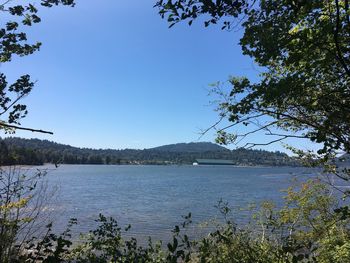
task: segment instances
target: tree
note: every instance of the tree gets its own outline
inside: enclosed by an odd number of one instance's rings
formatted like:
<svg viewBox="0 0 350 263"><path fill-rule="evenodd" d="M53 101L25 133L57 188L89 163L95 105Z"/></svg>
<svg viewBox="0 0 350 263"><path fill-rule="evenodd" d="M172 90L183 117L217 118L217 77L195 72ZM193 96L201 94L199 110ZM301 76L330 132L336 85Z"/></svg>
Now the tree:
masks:
<svg viewBox="0 0 350 263"><path fill-rule="evenodd" d="M0 166L0 252L0 262L14 262L12 257L16 257L17 252L22 250L24 245L41 226L45 222L43 218L39 218L39 216L42 212L44 207L47 203L49 197L45 183L39 179L46 175L46 171L40 171L33 173L20 168L10 167L3 169Z"/></svg>
<svg viewBox="0 0 350 263"><path fill-rule="evenodd" d="M14 0L4 0L0 5L0 14L9 18L6 22L0 26L0 63L9 63L14 56L26 56L40 50L41 42L28 43L28 35L24 32L25 28L41 22L38 12L38 8L35 2L22 4ZM20 124L20 119L26 116L28 112L26 105L20 103L21 100L30 93L33 88L35 83L33 82L28 74L21 76L12 84L8 83L5 74L0 72L0 129L4 129L7 132L13 132L17 129L46 133L52 133L46 131L21 127ZM40 6L49 8L55 5L61 5L74 6L74 0L41 0L37 2Z"/></svg>
<svg viewBox="0 0 350 263"><path fill-rule="evenodd" d="M13 163L13 160L5 159L2 155L0 163L0 262L13 262L20 252L28 238L32 236L35 225L45 199L44 189L40 184L39 179L43 176L43 172L39 171L26 176L21 169L10 167L2 168L2 165ZM0 25L0 63L9 63L14 56L27 56L39 50L41 43L37 42L32 44L27 42L28 38L26 33L24 32L25 28L37 23L41 22L35 2L27 3L22 1L8 0L3 0L0 4L0 14L9 20ZM22 104L21 100L30 93L35 84L28 74L21 76L13 83L9 84L5 74L0 71L0 129L13 133L18 129L26 130L35 132L50 133L46 131L24 127L20 126L20 119L26 116L28 112L26 105ZM36 2L43 7L50 7L61 4L70 6L74 6L74 0L41 0ZM32 151L24 151L23 156L28 156L30 164L38 162L38 156ZM1 143L0 150L3 154L9 153L5 144Z"/></svg>
<svg viewBox="0 0 350 263"><path fill-rule="evenodd" d="M251 143L246 146L264 145L290 138L305 138L322 145L316 154L326 162L338 152L350 153L350 12L348 0L317 1L289 0L276 1L272 0L253 1L239 0L220 0L216 1L198 0L186 0L166 1L160 0L155 3L160 15L167 18L171 26L184 20L190 24L201 16L205 18L204 25L222 23L222 28L229 30L240 25L245 31L240 41L243 53L249 56L264 70L258 82L253 83L246 77L233 77L229 79L231 90L228 94L219 89L222 100L219 106L221 120L228 119L231 123L228 127L218 127L218 142L225 144L259 131L264 131L273 138L267 143ZM252 129L244 134L231 134L230 129L240 124L248 126ZM303 156L308 156L301 152L297 152Z"/></svg>

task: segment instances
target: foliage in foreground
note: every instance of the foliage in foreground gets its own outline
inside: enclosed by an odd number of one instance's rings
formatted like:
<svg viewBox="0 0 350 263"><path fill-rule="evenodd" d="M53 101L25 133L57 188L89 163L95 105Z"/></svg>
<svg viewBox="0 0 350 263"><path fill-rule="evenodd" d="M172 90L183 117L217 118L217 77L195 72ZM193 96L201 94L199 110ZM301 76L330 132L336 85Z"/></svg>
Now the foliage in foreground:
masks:
<svg viewBox="0 0 350 263"><path fill-rule="evenodd" d="M260 73L258 79L247 76L238 76L230 77L227 83L214 83L214 91L219 97L218 109L220 113L220 120L213 126L218 133L217 142L224 144L234 143L248 147L262 146L283 141L287 143L300 139L317 143L318 150L314 152L292 149L307 165L324 165L325 170L346 180L350 179L350 170L329 165L339 153L350 154L350 8L349 0L317 0L313 1L297 0L220 0L216 1L198 0L158 0L155 5L158 9L161 17L167 19L170 27L181 22L186 22L190 25L196 21L203 21L206 27L213 24L222 25L222 29L234 30L242 29L242 36L239 43L244 54L251 58L259 68ZM259 136L253 136L263 132L267 135L262 142Z"/></svg>
<svg viewBox="0 0 350 263"><path fill-rule="evenodd" d="M258 123L251 132L264 131L277 140L288 138L303 138L320 143L319 155L338 150L350 152L349 135L349 108L350 52L349 43L350 35L349 0L306 1L284 0L280 1L268 0L258 1L250 0L222 1L186 0L165 1L160 0L155 3L160 15L168 20L170 26L185 21L190 24L201 17L205 20L205 26L222 23L223 29L241 28L243 32L240 42L243 54L250 56L261 69L260 78L254 83L247 77L234 77L229 80L232 87L229 93L223 98L220 106L231 125L219 130L219 142L228 143L225 131L239 124L250 126Z"/></svg>
<svg viewBox="0 0 350 263"><path fill-rule="evenodd" d="M4 215L14 211L26 210L28 202L0 204L2 228L9 230L1 233L1 262L244 262L350 262L350 250L349 211L338 203L328 187L319 181L310 181L298 187L291 187L286 192L285 203L283 207L278 209L271 202L266 202L253 211L252 222L243 227L237 227L230 218L230 210L226 203L218 202L218 208L224 217L226 223L217 225L216 229L206 236L195 240L186 235L186 229L191 223L191 215L186 216L183 224L174 228L169 244L154 243L149 239L148 245L140 245L135 238L123 238L124 233L130 230L130 226L125 228L120 227L115 219L100 215L96 221L99 227L80 237L79 241L73 240L71 230L77 222L74 218L70 221L66 231L58 235L52 232L52 224L46 225L46 232L38 238L33 237L19 244L18 239L17 226L21 225L21 217L11 218ZM3 238L9 233L13 234L11 240Z"/></svg>

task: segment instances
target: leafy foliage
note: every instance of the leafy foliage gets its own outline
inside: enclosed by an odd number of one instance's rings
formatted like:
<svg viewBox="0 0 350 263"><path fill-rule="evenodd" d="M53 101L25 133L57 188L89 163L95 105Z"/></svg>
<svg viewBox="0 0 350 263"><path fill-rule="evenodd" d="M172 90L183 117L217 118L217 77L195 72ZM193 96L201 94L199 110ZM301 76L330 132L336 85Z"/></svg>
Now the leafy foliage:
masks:
<svg viewBox="0 0 350 263"><path fill-rule="evenodd" d="M156 2L155 6L160 8L159 13L163 19L167 15L167 19L170 28L180 21L187 20L190 26L197 17L203 14L206 18L204 23L206 27L212 24L216 24L223 18L227 18L223 23L222 29L230 28L232 23L231 22L232 18L240 17L242 13L247 14L249 10L249 1L243 0L221 0L217 1L199 0L180 0L176 1L166 0L161 0Z"/></svg>
<svg viewBox="0 0 350 263"><path fill-rule="evenodd" d="M39 42L29 43L27 34L24 29L42 21L38 15L39 9L35 3L29 3L17 4L10 0L0 4L0 13L9 18L8 21L3 21L0 27L0 63L9 63L15 55L21 57L30 55L39 50L42 44ZM46 131L20 127L20 119L26 116L28 112L26 105L22 104L21 100L30 93L33 88L35 83L33 82L28 74L21 76L13 83L9 85L5 73L0 73L0 129L5 129L6 132L14 132L15 129L21 129L42 132ZM42 7L51 7L55 5L61 5L74 6L74 0L41 0L39 2Z"/></svg>
<svg viewBox="0 0 350 263"><path fill-rule="evenodd" d="M345 0L323 1L297 1L291 0L275 1L271 0L257 1L217 1L172 0L156 2L161 17L167 17L171 27L175 23L194 20L201 16L205 18L205 26L223 21L223 29L234 25L235 21L245 30L240 42L243 53L249 56L264 70L258 82L253 83L246 77L230 77L231 91L223 96L222 102L219 106L222 118L227 118L232 124L229 128L241 123L253 128L252 130L239 136L244 137L255 132L263 130L272 137L271 143L289 138L305 138L321 144L318 154L324 157L326 162L336 151L350 152L350 95L350 46L350 35L349 2ZM219 132L218 142L229 144L227 128L221 128ZM249 146L264 145L264 143L253 143Z"/></svg>
<svg viewBox="0 0 350 263"><path fill-rule="evenodd" d="M12 262L12 258L18 249L22 249L27 237L32 235L36 230L36 220L41 211L45 198L45 189L42 184L39 183L40 179L45 175L45 171L38 171L33 174L27 174L23 170L11 167L9 167L4 169L0 167L0 253L0 262Z"/></svg>

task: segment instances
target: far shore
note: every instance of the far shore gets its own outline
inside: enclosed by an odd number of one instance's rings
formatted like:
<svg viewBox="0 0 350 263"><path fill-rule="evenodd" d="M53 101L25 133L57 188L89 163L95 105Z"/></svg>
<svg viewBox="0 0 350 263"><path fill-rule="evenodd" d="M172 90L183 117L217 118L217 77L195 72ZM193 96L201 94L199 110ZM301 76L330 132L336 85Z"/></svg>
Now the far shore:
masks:
<svg viewBox="0 0 350 263"><path fill-rule="evenodd" d="M183 166L204 167L224 167L245 168L277 168L275 167L284 168L294 168L292 167L299 168L303 167L306 168L303 166L281 166L253 165L203 165L181 164L170 164L148 163L150 164L145 163L113 164L63 164L46 163L42 164L32 164L34 165L20 164L6 165L0 166L0 168L12 168L10 167L27 168L39 167L50 166L54 166L58 169L61 165L70 166L123 166Z"/></svg>

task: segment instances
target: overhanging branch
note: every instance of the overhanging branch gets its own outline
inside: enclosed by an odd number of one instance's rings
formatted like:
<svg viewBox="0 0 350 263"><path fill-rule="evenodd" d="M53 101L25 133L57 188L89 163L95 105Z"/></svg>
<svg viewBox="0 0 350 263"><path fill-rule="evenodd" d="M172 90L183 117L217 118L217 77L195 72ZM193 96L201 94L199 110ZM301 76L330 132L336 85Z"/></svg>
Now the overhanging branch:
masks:
<svg viewBox="0 0 350 263"><path fill-rule="evenodd" d="M23 130L28 131L40 133L49 134L53 135L53 132L43 130L39 129L35 129L29 128L13 125L8 124L4 123L0 123L0 129L1 127L15 129L19 130Z"/></svg>

